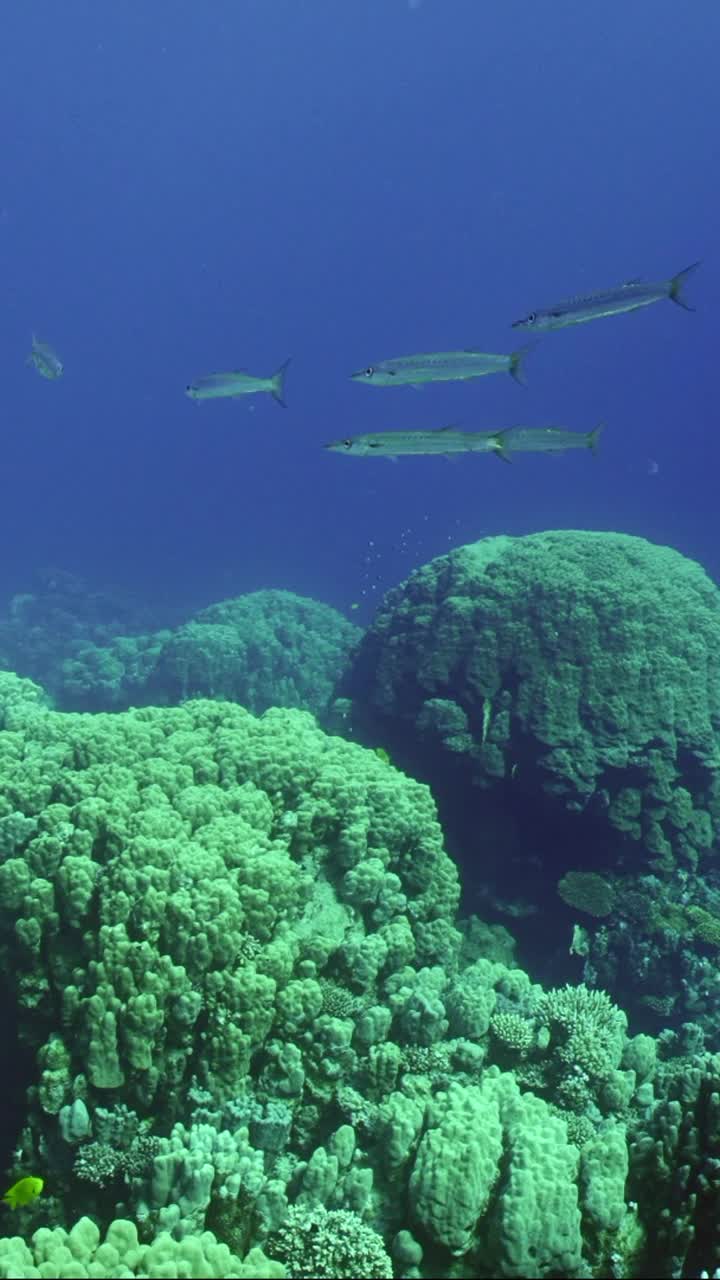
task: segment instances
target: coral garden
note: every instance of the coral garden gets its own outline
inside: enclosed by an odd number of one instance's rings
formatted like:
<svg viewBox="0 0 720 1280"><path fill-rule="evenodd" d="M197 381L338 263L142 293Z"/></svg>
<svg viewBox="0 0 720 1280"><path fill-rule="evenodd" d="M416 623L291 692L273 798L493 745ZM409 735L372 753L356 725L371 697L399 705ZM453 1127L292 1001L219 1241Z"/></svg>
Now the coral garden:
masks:
<svg viewBox="0 0 720 1280"><path fill-rule="evenodd" d="M44 575L36 591L15 596L0 623L0 665L39 682L51 694L57 707L64 710L118 710L146 704L173 705L192 696L235 700L258 714L271 706L300 707L319 715L325 708L344 667L362 632L332 607L284 590L260 590L210 605L176 626L152 625L148 613L111 594L88 593L71 574Z"/></svg>
<svg viewBox="0 0 720 1280"><path fill-rule="evenodd" d="M176 705L137 705L131 710L63 712L39 685L10 672L0 674L0 933L8 1090L3 1121L8 1186L31 1174L44 1180L42 1193L4 1214L0 1276L397 1277L692 1277L720 1266L720 1057L718 1040L720 908L713 868L720 818L720 595L699 568L668 549L618 535L554 533L486 540L431 562L389 595L366 635L278 592L224 603L167 634L148 674ZM556 980L538 981L517 948L524 917L512 911L514 880L517 903L542 888L548 951L565 955ZM460 910L470 828L475 878L490 881L483 912ZM521 814L560 841L546 860L527 851ZM463 811L447 851L443 817L451 800Z"/></svg>

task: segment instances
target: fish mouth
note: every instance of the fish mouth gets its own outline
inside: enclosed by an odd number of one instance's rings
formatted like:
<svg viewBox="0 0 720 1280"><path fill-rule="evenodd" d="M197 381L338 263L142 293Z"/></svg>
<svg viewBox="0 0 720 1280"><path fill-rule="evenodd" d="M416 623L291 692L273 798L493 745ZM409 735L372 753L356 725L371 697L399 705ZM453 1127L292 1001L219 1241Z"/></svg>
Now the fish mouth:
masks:
<svg viewBox="0 0 720 1280"><path fill-rule="evenodd" d="M511 327L515 328L520 327L527 327L527 321L524 319L521 319L511 322Z"/></svg>

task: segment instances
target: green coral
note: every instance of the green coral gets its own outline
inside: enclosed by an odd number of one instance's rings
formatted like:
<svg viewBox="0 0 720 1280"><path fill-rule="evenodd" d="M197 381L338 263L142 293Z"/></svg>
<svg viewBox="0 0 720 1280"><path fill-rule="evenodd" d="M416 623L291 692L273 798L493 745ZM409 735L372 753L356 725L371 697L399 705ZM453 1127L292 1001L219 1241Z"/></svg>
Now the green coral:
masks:
<svg viewBox="0 0 720 1280"><path fill-rule="evenodd" d="M597 873L580 871L569 871L558 882L558 894L567 904L592 916L603 917L611 913L615 904L615 893L612 885Z"/></svg>
<svg viewBox="0 0 720 1280"><path fill-rule="evenodd" d="M577 1276L583 1273L581 1217L577 1183L578 1150L568 1139L566 1127L541 1099L529 1094L520 1094L516 1088L508 1087L503 1112L503 1122L506 1133L505 1157L506 1167L488 1222L488 1244L496 1267L491 1274L528 1279L557 1276Z"/></svg>
<svg viewBox="0 0 720 1280"><path fill-rule="evenodd" d="M272 710L261 721L234 705L210 702L89 717L42 710L33 690L6 680L0 704L23 751L6 753L0 789L0 809L32 820L13 856L0 867L0 952L23 1016L23 1033L39 1050L41 1104L52 1115L71 1100L71 1081L81 1075L95 1097L116 1094L142 1110L161 1105L168 1119L176 1117L193 1074L220 1092L236 1090L257 1051L267 1048L267 1070L283 1061L291 1090L304 1081L324 1096L357 1058L351 1044L358 1005L350 995L331 1004L343 1017L321 1012L328 999L316 980L332 956L339 987L365 962L364 997L401 967L410 994L397 1017L413 1020L412 992L432 970L409 971L403 962L415 952L414 932L428 925L418 943L436 959L448 946L448 930L432 932L435 923L452 920L458 899L457 871L444 852L430 793L358 746L324 735L305 712ZM379 895L362 887L364 865L379 879ZM300 1061L291 1066L287 1056L299 1038Z"/></svg>
<svg viewBox="0 0 720 1280"><path fill-rule="evenodd" d="M53 685L58 705L67 710L110 710L121 709L147 701L147 688L161 652L173 633L167 629L148 634L114 636L104 644L86 644L61 662L58 673L54 673Z"/></svg>
<svg viewBox="0 0 720 1280"><path fill-rule="evenodd" d="M474 1260L476 1269L461 1274L486 1274L507 1277L537 1277L582 1274L581 1215L577 1182L578 1150L568 1139L567 1127L542 1099L521 1092L512 1074L489 1069L480 1086L454 1084L433 1096L426 1109L425 1131L417 1147L409 1183L410 1208L420 1232L455 1256ZM413 1141L413 1116L406 1113L409 1124L404 1146ZM397 1118L403 1114L395 1105Z"/></svg>
<svg viewBox="0 0 720 1280"><path fill-rule="evenodd" d="M388 593L338 693L354 700L353 719L375 740L402 741L403 765L445 780L462 756L468 806L473 803L472 784L489 790L512 779L528 795L549 797L558 808L576 812L593 800L612 826L644 845L644 855L662 869L679 861L692 867L720 833L720 749L720 592L697 564L669 548L622 534L563 530L518 537L492 537L461 547L422 566L403 584Z"/></svg>
<svg viewBox="0 0 720 1280"><path fill-rule="evenodd" d="M129 1220L117 1219L111 1223L103 1240L97 1225L88 1217L82 1217L69 1232L60 1227L37 1229L27 1245L20 1237L0 1238L0 1276L18 1280L45 1277L56 1280L66 1277L147 1277L190 1276L199 1278L232 1277L241 1280L281 1280L286 1273L280 1264L269 1260L259 1248L252 1249L244 1261L230 1253L226 1245L218 1243L210 1231L178 1241L163 1232L149 1244L140 1244L135 1224Z"/></svg>
<svg viewBox="0 0 720 1280"><path fill-rule="evenodd" d="M102 1220L115 1185L149 1241L161 1226L171 1232L141 1245L130 1223L73 1228L0 1243L0 1274L255 1275L392 1275L391 1253L399 1274L549 1277L639 1272L643 1214L625 1208L625 1193L646 1199L649 1227L692 1275L703 1269L691 1235L710 1240L716 1202L711 1155L719 1148L717 1062L684 1063L670 1086L650 1036L627 1038L625 1017L604 992L582 986L542 991L514 961L510 934L475 919L457 929L458 875L445 853L430 791L356 745L328 736L303 712L274 710L257 719L239 707L212 701L109 715L75 716L49 711L31 686L0 676L0 822L8 817L8 855L0 866L0 953L24 1045L38 1055L27 1117L8 1184L50 1157L46 1196L16 1214L17 1226L88 1207ZM235 1255L201 1232L209 1225ZM149 1135L149 1114L164 1137Z"/></svg>
<svg viewBox="0 0 720 1280"><path fill-rule="evenodd" d="M419 1145L409 1184L410 1204L413 1218L434 1241L460 1257L475 1244L478 1224L486 1210L495 1184L499 1176L503 1144L500 1111L495 1081L488 1080L481 1086L451 1084L446 1093L439 1093L433 1100L427 1129Z"/></svg>
<svg viewBox="0 0 720 1280"><path fill-rule="evenodd" d="M556 1097L572 1110L582 1110L586 1100L600 1100L601 1090L616 1078L626 1040L627 1018L604 991L592 990L582 986L567 986L547 991L540 1003L539 1018L548 1025L550 1037L549 1047L554 1057L558 1076L556 1083Z"/></svg>
<svg viewBox="0 0 720 1280"><path fill-rule="evenodd" d="M287 1276L295 1280L353 1280L359 1276L393 1280L393 1267L380 1235L352 1212L345 1210L326 1210L319 1206L296 1205L289 1210L285 1223L269 1242L268 1251L287 1265Z"/></svg>
<svg viewBox="0 0 720 1280"><path fill-rule="evenodd" d="M160 651L147 692L159 701L172 703L191 697L228 698L259 714L271 706L301 707L319 714L326 706L348 658L360 639L361 631L330 606L281 590L260 590L207 607L169 637Z"/></svg>
<svg viewBox="0 0 720 1280"><path fill-rule="evenodd" d="M686 913L689 926L697 939L714 947L720 947L720 916L716 915L697 905L687 906Z"/></svg>

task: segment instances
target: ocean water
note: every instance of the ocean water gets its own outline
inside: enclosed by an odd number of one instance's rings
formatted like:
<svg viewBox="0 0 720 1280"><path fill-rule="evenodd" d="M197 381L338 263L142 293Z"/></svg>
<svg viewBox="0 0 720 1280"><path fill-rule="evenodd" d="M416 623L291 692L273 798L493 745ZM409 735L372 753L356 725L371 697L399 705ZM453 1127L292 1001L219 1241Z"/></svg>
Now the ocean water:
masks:
<svg viewBox="0 0 720 1280"><path fill-rule="evenodd" d="M22 590L35 567L49 564L183 605L262 586L288 587L342 605L370 598L434 554L488 532L520 533L547 527L614 528L669 542L717 572L715 387L717 174L711 160L718 96L714 56L720 16L710 0L682 8L668 0L603 5L453 2L244 0L200 7L184 0L128 7L77 0L69 7L42 0L31 8L8 4L0 89L5 138L0 207L4 419L3 590ZM393 392L351 384L350 372L388 355L465 346L508 352L519 340L509 323L536 306L635 277L664 278L700 257L704 262L688 289L697 315L666 306L549 335L527 361L527 389L505 378ZM505 469L490 459L412 460L396 465L326 455L322 444L340 435L395 427L561 425L585 429L607 421L600 457L524 458ZM290 355L286 413L268 399L197 405L183 395L187 382L208 371L242 366L268 374ZM23 364L33 329L60 351L67 371L58 384L40 381Z"/></svg>
<svg viewBox="0 0 720 1280"><path fill-rule="evenodd" d="M344 614L349 624L368 627L387 592L433 558L487 536L553 530L617 531L676 548L719 582L717 409L719 8L712 0L6 0L0 41L0 369L3 370L0 622L10 620L17 671L37 677L86 642L180 626L199 610L251 591L307 596ZM48 1044L55 1031L31 960L21 998L11 982L0 993L1 1012L15 1047L4 1072L0 1162L10 1183L37 1173L46 1179L39 1199L19 1210L12 1229L23 1236L87 1213L104 1231L114 1216L138 1221L147 1241L164 1225L178 1245L205 1225L241 1256L254 1243L289 1259L292 1251L271 1214L260 1231L222 1216L242 1160L293 1170L291 1202L324 1211L355 1211L375 1230L384 1222L397 1276L530 1274L518 1270L510 1218L503 1219L495 1189L490 1255L477 1246L472 1227L439 1221L423 1188L422 1158L412 1182L382 1182L385 1153L376 1127L384 1092L357 1099L314 1084L327 1107L313 1129L286 1079L273 1076L265 1047L240 1102L196 1047L183 1084L143 1103L141 1051L133 1048L133 1079L91 1066L88 1086L78 1073L90 1033L69 1036L70 1066ZM526 927L507 896L507 876L494 900L485 863L474 860L475 811L458 798L468 777L417 775L435 782L465 909L498 920L524 938L520 958L534 981L613 986L612 998L633 1008L630 1029L693 1061L708 1095L720 1087L702 1040L717 1049L716 950L720 944L720 884L693 867L662 888L691 904L703 978L685 953L680 917L666 914L664 949L642 961L668 965L658 990L685 986L676 1020L642 1006L642 988L593 954L584 967L567 959L569 937L546 939L544 914ZM695 1275L720 1264L714 1208L673 1201L673 1228L666 1227L679 1144L662 1168L633 1163L603 1222L584 1207L582 1264L598 1275ZM386 430L560 426L584 432L605 423L597 455L346 458L324 446L333 439ZM544 1101L569 1109L573 1151L589 1138L580 1121L639 1143L663 1133L676 1100L668 1077L637 1064L649 1052L644 1040L621 1059L639 1086L655 1078L657 1113L647 1092L621 1099L619 1055L612 1086L572 1104L564 1078L528 1081L522 1062L491 1059ZM180 1203L179 1191L149 1203L143 1181L156 1150L134 1176L72 1173L92 1137L137 1158L138 1128L94 1111L132 1107L191 1168L202 1141L217 1174L212 1207ZM350 374L394 355L468 348L507 354L531 340L524 386L506 376L389 390L358 384ZM529 311L639 277L663 281L699 259L684 293L693 311L668 302L541 336L511 324ZM370 1154L346 1158L376 1172L376 1209L361 1199L361 1176L323 1197L297 1172L336 1127L353 1124ZM245 369L268 376L288 360L286 408L267 395L194 403L184 392L195 379L217 370ZM94 703L65 672L66 703L81 711L180 700L195 691L182 653L174 658L172 699L140 692L156 650L137 666L122 702L98 676ZM432 981L399 1032L406 1071L426 1065L433 1092L450 1079L429 1051L446 1035L432 1030ZM550 813L527 880L556 901L556 880L583 859L570 852L575 830ZM323 1010L360 1017L361 980L340 992L342 969L313 959L294 976L325 982ZM1 828L2 860L26 857L34 804L23 799L22 785L3 777L2 821L17 808L30 826ZM698 1162L720 1158L716 1128L687 1107L682 1136ZM61 926L75 972L54 972L60 987L99 961L73 933L79 908ZM580 1253L550 1240L534 1275L579 1275ZM376 768L396 762L411 772L414 730L388 731ZM65 366L51 381L26 364L34 336L52 345ZM239 1138L229 1157L206 1135L251 1123L250 1156ZM485 814L496 858L502 862L505 795ZM586 860L606 874L605 827L594 828ZM350 627L333 637L333 675L353 643ZM426 1253L420 1263L397 1231L414 1230ZM57 867L27 856L32 875L54 879ZM474 1088L470 1057L457 1067L458 1088ZM478 934L466 929L464 961L483 951ZM498 932L486 951L498 965L509 958ZM0 873L0 907L30 901L10 892ZM377 1207L409 1195L405 1219ZM7 964L17 964L5 920L0 941ZM538 813L528 808L518 826L529 841ZM624 854L612 868L648 880ZM257 960L261 928L238 963ZM244 700L219 679L211 696ZM100 936L100 907L82 937ZM282 611L284 596L265 596L265 609ZM426 940L427 969L444 959Z"/></svg>

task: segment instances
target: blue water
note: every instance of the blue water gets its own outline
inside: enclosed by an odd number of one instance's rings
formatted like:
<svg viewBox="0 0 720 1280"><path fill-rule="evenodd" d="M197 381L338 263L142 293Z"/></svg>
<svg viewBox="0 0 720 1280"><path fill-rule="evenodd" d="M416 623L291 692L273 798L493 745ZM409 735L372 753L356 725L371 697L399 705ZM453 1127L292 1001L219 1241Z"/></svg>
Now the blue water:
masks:
<svg viewBox="0 0 720 1280"><path fill-rule="evenodd" d="M550 527L614 528L670 543L720 574L716 529L717 417L718 176L714 157L720 102L717 57L720 11L711 0L617 3L448 0L154 0L153 5L7 0L0 64L3 159L0 175L1 352L3 433L0 594L21 590L38 565L61 566L100 586L111 580L148 599L193 605L261 586L285 586L343 607L357 601L364 621L382 591L435 554L486 533L520 533ZM527 389L504 377L414 391L358 387L347 376L364 363L408 352L468 346L503 352L519 344L511 320L564 296L636 277L665 278L699 257L704 263L688 287L695 315L669 304L548 336L527 361ZM397 464L326 454L322 444L340 435L394 427L563 425L586 430L602 418L608 423L599 456L518 457L510 468L491 458L405 460ZM268 398L197 405L184 397L185 384L210 370L242 366L268 374L290 355L286 412ZM56 347L67 366L63 380L45 383L23 364L33 330Z"/></svg>

